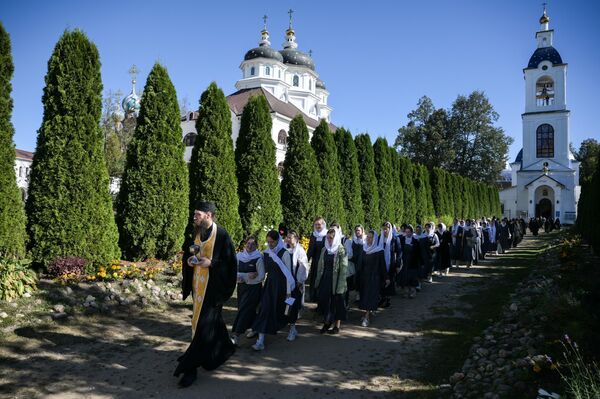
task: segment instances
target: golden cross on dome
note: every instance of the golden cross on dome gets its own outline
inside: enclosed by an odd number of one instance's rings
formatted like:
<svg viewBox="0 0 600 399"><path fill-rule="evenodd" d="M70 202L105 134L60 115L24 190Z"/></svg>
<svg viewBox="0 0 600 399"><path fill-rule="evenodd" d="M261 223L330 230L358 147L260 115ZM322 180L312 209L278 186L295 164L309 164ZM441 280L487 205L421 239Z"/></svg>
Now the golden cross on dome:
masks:
<svg viewBox="0 0 600 399"><path fill-rule="evenodd" d="M263 17L264 27L265 32L267 29L267 20L268 18L266 14Z"/></svg>
<svg viewBox="0 0 600 399"><path fill-rule="evenodd" d="M289 17L289 27L291 30L292 26L292 15L294 12L294 10L290 8L288 11Z"/></svg>

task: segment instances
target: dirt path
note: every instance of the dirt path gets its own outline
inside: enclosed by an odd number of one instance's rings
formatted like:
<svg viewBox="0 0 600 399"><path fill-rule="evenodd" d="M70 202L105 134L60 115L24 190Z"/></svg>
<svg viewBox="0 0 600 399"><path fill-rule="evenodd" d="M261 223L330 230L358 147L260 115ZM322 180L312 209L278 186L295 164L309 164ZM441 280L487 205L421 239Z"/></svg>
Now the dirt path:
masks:
<svg viewBox="0 0 600 399"><path fill-rule="evenodd" d="M225 365L211 373L201 371L196 384L185 390L177 389L177 380L172 374L178 357L187 347L190 336L189 307L175 304L168 309L117 316L99 316L75 318L45 326L21 328L0 345L0 396L14 398L263 398L361 398L438 396L437 387L419 382L419 377L428 366L438 337L456 332L437 331L433 334L424 334L419 327L424 321L444 316L444 309L451 309L453 317L460 316L460 309L465 309L465 303L459 301L459 295L483 293L501 275L493 271L498 258L492 257L472 269L454 269L451 275L425 285L422 293L414 300L394 297L390 308L376 314L369 328L360 327L360 313L353 308L339 336L320 336L318 320L313 320L313 311L305 311L303 319L299 323L299 338L291 344L285 340L287 331L267 339L265 352L255 354L250 347L254 340L242 338L241 347ZM224 310L229 327L235 313L233 306ZM536 240L526 239L521 246L525 248L535 245Z"/></svg>

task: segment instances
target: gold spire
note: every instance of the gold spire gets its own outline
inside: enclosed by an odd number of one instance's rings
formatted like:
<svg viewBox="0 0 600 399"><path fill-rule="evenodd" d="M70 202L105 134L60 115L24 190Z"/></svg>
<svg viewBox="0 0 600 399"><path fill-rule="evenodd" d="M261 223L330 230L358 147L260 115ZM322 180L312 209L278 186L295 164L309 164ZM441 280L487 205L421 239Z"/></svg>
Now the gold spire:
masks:
<svg viewBox="0 0 600 399"><path fill-rule="evenodd" d="M546 7L547 3L543 3L543 14L540 18L540 24L544 24L549 22L550 20L550 19L547 14Z"/></svg>

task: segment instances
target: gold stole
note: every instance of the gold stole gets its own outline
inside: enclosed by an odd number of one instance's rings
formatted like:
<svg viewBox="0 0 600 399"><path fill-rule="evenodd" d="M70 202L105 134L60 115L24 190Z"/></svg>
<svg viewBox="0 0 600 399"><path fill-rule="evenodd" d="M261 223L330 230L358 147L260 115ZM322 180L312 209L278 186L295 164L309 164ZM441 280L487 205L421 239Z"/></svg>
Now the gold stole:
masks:
<svg viewBox="0 0 600 399"><path fill-rule="evenodd" d="M201 312L209 278L209 268L204 268L197 266L194 267L193 282L193 307L192 330L192 338L194 337L197 323ZM205 257L212 260L213 254L214 244L216 240L217 227L216 223L213 223L211 234L209 238L206 241L202 242L199 234L195 237L194 243L200 247L200 250L197 256L201 257Z"/></svg>

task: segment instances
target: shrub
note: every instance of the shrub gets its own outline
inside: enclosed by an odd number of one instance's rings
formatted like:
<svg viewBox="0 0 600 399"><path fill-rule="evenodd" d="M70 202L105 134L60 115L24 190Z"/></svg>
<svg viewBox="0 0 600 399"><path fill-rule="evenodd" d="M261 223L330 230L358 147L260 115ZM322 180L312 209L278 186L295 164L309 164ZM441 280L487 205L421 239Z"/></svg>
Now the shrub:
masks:
<svg viewBox="0 0 600 399"><path fill-rule="evenodd" d="M26 293L31 293L36 289L37 279L36 273L28 267L30 262L29 261L8 259L2 259L0 262L0 300L8 300L8 301L22 297Z"/></svg>
<svg viewBox="0 0 600 399"><path fill-rule="evenodd" d="M59 257L49 264L48 269L48 273L51 277L58 278L62 276L71 275L75 277L79 276L83 274L88 263L87 260L81 257L73 256Z"/></svg>

